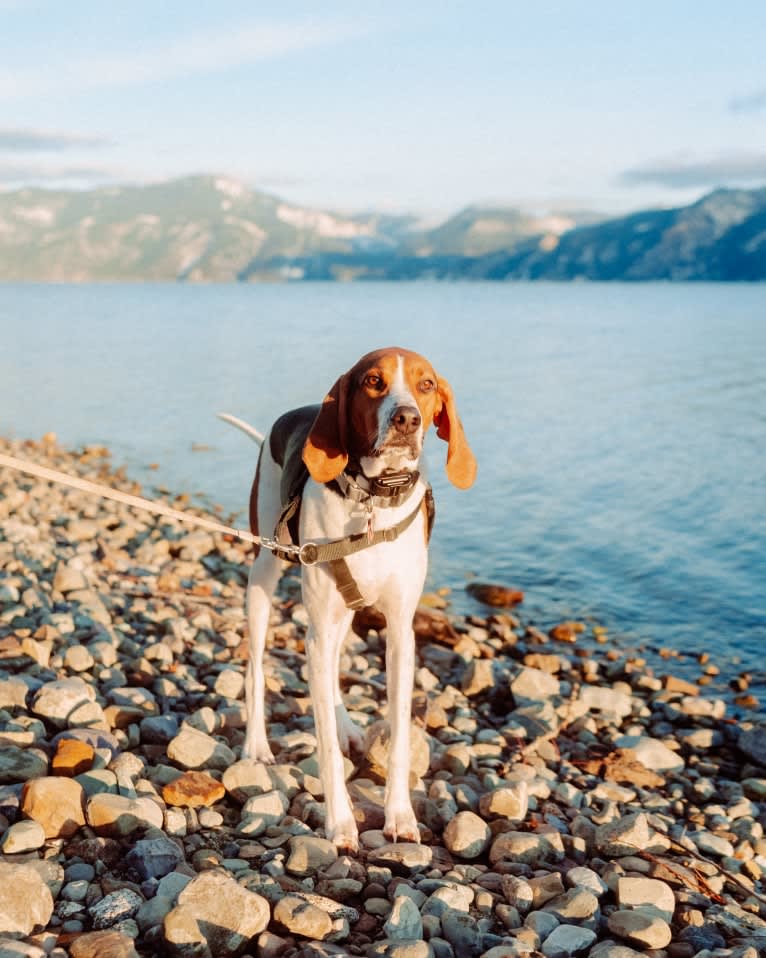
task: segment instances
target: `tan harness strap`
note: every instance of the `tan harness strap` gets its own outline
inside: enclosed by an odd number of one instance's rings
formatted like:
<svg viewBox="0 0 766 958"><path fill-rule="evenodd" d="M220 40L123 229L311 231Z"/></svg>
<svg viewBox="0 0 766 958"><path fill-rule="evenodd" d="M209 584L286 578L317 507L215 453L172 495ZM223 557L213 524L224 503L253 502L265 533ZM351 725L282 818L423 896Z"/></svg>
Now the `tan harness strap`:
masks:
<svg viewBox="0 0 766 958"><path fill-rule="evenodd" d="M354 534L342 539L324 543L307 543L301 547L301 561L305 564L313 564L321 562L332 562L384 542L393 542L412 524L421 508L422 499L412 512L394 526L376 531L370 536L365 532Z"/></svg>
<svg viewBox="0 0 766 958"><path fill-rule="evenodd" d="M347 607L355 611L364 608L366 604L345 560L342 558L329 561L328 565L331 573L334 578L336 586Z"/></svg>

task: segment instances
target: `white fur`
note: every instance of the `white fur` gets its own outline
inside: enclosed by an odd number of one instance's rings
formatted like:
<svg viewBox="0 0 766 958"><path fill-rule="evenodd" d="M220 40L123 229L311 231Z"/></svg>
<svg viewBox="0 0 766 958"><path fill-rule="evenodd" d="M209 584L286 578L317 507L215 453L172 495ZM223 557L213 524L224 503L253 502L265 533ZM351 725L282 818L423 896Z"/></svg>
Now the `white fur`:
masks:
<svg viewBox="0 0 766 958"><path fill-rule="evenodd" d="M367 605L375 604L387 620L386 663L391 741L385 797L385 835L391 840L420 841L409 793L411 702L414 678L414 652L413 617L425 581L427 556L422 512L395 542L378 544L345 559ZM302 596L310 621L306 639L309 685L314 711L320 772L326 804L326 836L342 849L358 849L357 829L344 779L342 752L362 745L363 733L350 719L343 703L338 679L341 649L354 613L346 607L325 565L302 566ZM246 679L247 728L243 756L266 762L275 761L267 740L265 717L263 658L273 593L280 575L280 561L270 552L262 548L250 571L247 592L250 653ZM300 542L326 542L365 530L366 520L356 505L309 478L303 494L300 521ZM258 492L258 523L260 531L270 536L280 513L280 468L273 460L266 440L262 451ZM424 496L427 484L420 478L404 505L375 509L373 520L376 530L395 525L412 512ZM398 405L417 405L404 383L401 361L399 376L392 401L381 404L379 436L385 445L392 410ZM419 452L422 442L422 426L415 440ZM400 463L401 454L391 458Z"/></svg>
<svg viewBox="0 0 766 958"><path fill-rule="evenodd" d="M417 409L418 405L407 384L404 373L404 361L402 356L398 356L396 373L380 406L378 420L378 433L375 447L380 453L373 457L361 457L360 464L365 475L373 479L386 470L398 471L405 470L413 470L417 468L418 456L407 455L402 449L394 447L387 449L386 442L391 432L391 415L398 406L409 406ZM422 447L423 427L422 422L413 438L419 451Z"/></svg>

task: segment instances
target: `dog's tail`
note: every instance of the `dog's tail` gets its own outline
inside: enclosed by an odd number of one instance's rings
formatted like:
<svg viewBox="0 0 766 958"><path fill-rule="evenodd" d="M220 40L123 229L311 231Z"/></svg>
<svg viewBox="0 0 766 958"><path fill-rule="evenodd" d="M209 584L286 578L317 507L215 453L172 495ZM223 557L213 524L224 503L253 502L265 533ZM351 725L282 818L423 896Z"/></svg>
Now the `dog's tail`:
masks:
<svg viewBox="0 0 766 958"><path fill-rule="evenodd" d="M219 413L217 417L239 429L247 435L261 447L266 437L245 421L227 413Z"/></svg>

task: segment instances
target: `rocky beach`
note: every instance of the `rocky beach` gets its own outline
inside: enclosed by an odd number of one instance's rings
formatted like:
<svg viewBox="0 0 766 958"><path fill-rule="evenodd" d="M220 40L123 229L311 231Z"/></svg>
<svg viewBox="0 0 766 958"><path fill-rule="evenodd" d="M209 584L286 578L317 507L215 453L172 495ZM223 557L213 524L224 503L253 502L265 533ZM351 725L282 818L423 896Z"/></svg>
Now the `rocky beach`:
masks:
<svg viewBox="0 0 766 958"><path fill-rule="evenodd" d="M412 731L412 791L422 842L389 844L382 834L386 755L385 624L372 610L358 615L342 656L342 682L350 715L367 731L366 754L347 761L347 778L362 841L359 855L343 856L323 836L323 806L305 667L305 616L295 571L288 569L275 599L266 665L270 739L277 765L242 760L246 634L244 594L250 547L236 540L0 468L0 958L130 958L134 956L297 958L344 955L396 958L492 958L590 956L597 958L734 956L766 955L766 724L734 717L730 703L704 683L716 665L700 654L699 681L619 647L604 631L565 621L544 630L526 621L511 588L472 589L486 604L482 615L450 616L446 596L429 593L416 617L417 658ZM38 442L0 440L1 452L139 495L141 491L102 447L66 451L49 435ZM165 493L165 503L195 513L188 496Z"/></svg>

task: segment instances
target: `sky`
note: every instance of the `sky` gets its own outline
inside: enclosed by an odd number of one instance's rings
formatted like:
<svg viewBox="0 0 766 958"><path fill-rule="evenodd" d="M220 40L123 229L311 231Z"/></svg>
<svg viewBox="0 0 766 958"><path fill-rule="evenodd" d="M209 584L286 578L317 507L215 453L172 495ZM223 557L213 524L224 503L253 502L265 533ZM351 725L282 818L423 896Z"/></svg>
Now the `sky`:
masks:
<svg viewBox="0 0 766 958"><path fill-rule="evenodd" d="M27 185L89 187L109 183L141 183L200 173L225 174L296 203L346 212L376 209L438 218L472 204L516 206L529 211L592 210L603 213L688 203L717 186L766 186L766 4L761 0L670 0L557 2L392 0L385 2L302 2L135 0L126 3L80 0L0 0L0 190Z"/></svg>

